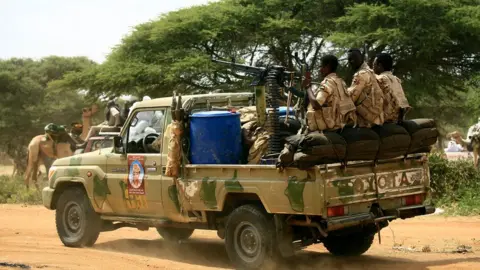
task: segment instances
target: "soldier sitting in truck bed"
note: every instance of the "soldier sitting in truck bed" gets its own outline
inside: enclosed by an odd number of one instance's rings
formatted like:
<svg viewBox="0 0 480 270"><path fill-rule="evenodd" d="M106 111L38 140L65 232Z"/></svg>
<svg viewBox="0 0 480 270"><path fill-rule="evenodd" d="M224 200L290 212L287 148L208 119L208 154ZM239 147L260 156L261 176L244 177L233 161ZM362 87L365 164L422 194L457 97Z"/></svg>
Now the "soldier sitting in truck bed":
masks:
<svg viewBox="0 0 480 270"><path fill-rule="evenodd" d="M356 123L355 106L346 92L346 85L342 78L337 76L336 72L338 65L338 59L333 55L326 55L321 58L321 63L320 74L324 78L316 90L310 86L307 91L309 100L309 105L307 109L307 124L310 131L336 130L344 127L349 122Z"/></svg>

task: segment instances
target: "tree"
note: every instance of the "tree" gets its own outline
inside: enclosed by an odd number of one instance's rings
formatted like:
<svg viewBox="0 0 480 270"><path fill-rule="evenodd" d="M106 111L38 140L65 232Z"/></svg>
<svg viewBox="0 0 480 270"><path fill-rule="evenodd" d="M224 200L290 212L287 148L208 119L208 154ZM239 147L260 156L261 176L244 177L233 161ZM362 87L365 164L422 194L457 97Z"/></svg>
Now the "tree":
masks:
<svg viewBox="0 0 480 270"><path fill-rule="evenodd" d="M74 89L82 88L89 89L91 96L128 94L141 95L147 94L153 97L170 96L173 90L182 93L203 93L218 89L222 91L248 91L250 79L211 62L212 57L229 60L233 57L239 62L257 66L279 64L294 70L294 52L306 52L308 61L314 72L318 70L319 58L326 53L333 53L345 60L345 51L352 47L365 48L370 64L377 52L390 52L395 58L395 72L403 81L407 96L415 109L410 116L442 117L449 122L456 112L445 108L454 108L465 103L467 83L474 75L479 73L480 31L480 7L478 0L392 0L346 0L342 1L330 0L223 0L205 5L178 10L164 15L155 20L141 24L112 51L106 62L85 72L68 74L61 83ZM344 60L339 73L349 78Z"/></svg>
<svg viewBox="0 0 480 270"><path fill-rule="evenodd" d="M114 49L105 63L84 73L67 76L67 84L79 88L88 88L92 94L101 94L116 95L128 93L141 95L162 96L170 95L173 90L186 93L211 91L217 89L228 91L247 90L249 81L243 76L230 72L226 68L211 63L210 58L230 59L234 57L236 61L254 65L280 64L294 69L293 52L305 51L311 66L318 67L319 58L327 49L324 37L334 28L333 19L344 13L344 6L355 1L307 0L283 1L279 0L225 0L168 13L157 20L138 25L130 35L123 39L121 44Z"/></svg>
<svg viewBox="0 0 480 270"><path fill-rule="evenodd" d="M43 127L50 122L67 125L79 120L83 106L85 105L83 96L76 91L54 87L49 88L49 83L58 79L62 79L64 75L70 72L79 72L95 64L91 61L82 57L69 58L52 56L36 61L29 59L20 59L16 58L0 61L0 91L2 95L0 102L0 141L0 151L5 153L12 158L19 169L19 173L23 173L26 163L26 147L33 137L43 133Z"/></svg>
<svg viewBox="0 0 480 270"><path fill-rule="evenodd" d="M371 4L357 4L347 9L346 15L337 19L337 31L329 37L337 47L349 48L353 46L365 48L370 64L377 53L388 52L396 59L394 66L394 73L402 79L408 99L416 109L412 112L414 116L419 116L437 118L450 122L463 113L458 109L465 108L465 93L469 87L468 83L480 70L480 5L478 0L396 0L377 5Z"/></svg>

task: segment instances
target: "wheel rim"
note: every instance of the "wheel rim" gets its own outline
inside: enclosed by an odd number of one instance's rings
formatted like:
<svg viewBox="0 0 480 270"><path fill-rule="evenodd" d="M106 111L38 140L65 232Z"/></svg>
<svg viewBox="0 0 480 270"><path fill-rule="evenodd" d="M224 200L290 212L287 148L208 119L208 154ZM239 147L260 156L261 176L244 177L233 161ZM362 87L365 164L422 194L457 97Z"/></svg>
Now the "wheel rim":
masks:
<svg viewBox="0 0 480 270"><path fill-rule="evenodd" d="M248 222L242 222L238 224L235 230L234 244L235 248L238 252L237 253L242 259L242 260L251 262L256 260L260 256L261 252L261 238L260 234L256 228L252 224Z"/></svg>
<svg viewBox="0 0 480 270"><path fill-rule="evenodd" d="M81 234L84 222L84 215L82 210L79 204L75 202L69 202L65 207L65 209L63 217L63 224L66 231L69 235L73 237L77 236Z"/></svg>

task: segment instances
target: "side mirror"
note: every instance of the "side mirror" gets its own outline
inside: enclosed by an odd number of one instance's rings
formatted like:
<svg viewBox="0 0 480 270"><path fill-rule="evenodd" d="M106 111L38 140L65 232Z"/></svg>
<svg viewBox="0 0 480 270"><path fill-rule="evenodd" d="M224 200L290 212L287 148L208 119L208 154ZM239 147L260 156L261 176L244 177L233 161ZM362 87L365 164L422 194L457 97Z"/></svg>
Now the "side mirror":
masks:
<svg viewBox="0 0 480 270"><path fill-rule="evenodd" d="M124 152L123 151L122 138L121 136L114 136L113 139L113 143L115 151L115 152L120 153Z"/></svg>

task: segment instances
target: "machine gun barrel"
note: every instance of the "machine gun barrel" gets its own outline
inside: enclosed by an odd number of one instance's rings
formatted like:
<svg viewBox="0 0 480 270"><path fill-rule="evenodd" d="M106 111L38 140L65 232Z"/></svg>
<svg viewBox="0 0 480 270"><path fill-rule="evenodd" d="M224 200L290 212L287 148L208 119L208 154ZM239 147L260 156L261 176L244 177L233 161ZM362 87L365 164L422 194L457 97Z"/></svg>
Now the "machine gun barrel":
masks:
<svg viewBox="0 0 480 270"><path fill-rule="evenodd" d="M265 74L268 72L265 72L271 68L285 69L284 68L280 66L262 67L256 67L242 64L238 64L232 61L232 62L214 59L212 59L212 63L213 62L229 66L239 71L244 72L251 75L256 75ZM291 74L295 74L295 72L287 71L283 70L283 75L287 77L284 78L290 78ZM300 77L296 76L293 78L297 79Z"/></svg>
<svg viewBox="0 0 480 270"><path fill-rule="evenodd" d="M225 65L230 66L236 69L237 70L253 75L257 75L265 71L266 69L267 68L261 67L255 67L242 64L238 64L232 61L233 62L224 61L222 60L212 59L212 63L213 62Z"/></svg>

